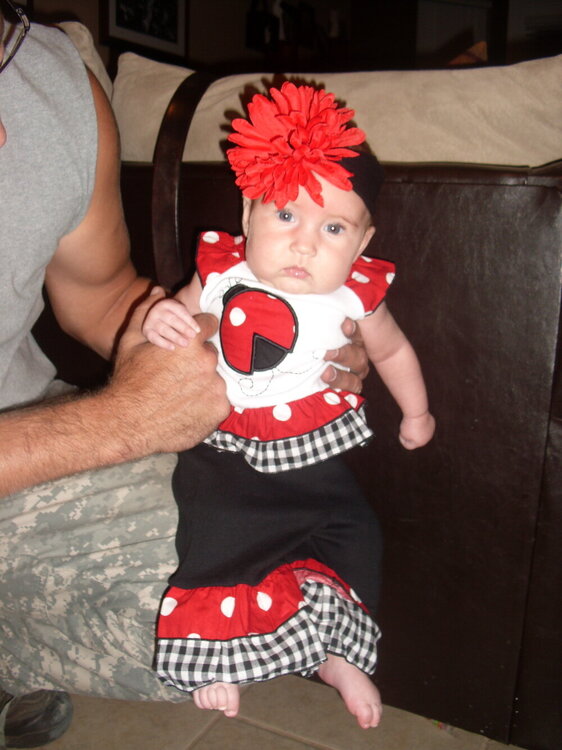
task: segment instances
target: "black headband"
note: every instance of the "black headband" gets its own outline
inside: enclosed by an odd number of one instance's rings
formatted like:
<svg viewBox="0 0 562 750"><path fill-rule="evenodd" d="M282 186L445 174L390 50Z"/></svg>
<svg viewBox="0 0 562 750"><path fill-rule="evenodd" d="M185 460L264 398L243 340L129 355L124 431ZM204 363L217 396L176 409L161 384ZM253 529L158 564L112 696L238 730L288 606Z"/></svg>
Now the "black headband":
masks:
<svg viewBox="0 0 562 750"><path fill-rule="evenodd" d="M384 180L384 171L382 167L375 156L369 153L358 151L358 156L354 157L344 157L338 163L354 175L350 179L352 183L354 191L361 197L371 214L374 214L377 197Z"/></svg>

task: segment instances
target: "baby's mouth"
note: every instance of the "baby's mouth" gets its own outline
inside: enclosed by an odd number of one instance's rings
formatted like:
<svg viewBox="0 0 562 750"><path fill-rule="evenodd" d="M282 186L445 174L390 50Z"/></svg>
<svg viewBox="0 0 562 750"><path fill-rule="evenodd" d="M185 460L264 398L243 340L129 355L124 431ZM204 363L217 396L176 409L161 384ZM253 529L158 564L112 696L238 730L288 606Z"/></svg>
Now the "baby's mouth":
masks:
<svg viewBox="0 0 562 750"><path fill-rule="evenodd" d="M293 278L302 279L306 278L310 276L309 272L305 268L298 266L292 266L284 268L284 271L286 275Z"/></svg>

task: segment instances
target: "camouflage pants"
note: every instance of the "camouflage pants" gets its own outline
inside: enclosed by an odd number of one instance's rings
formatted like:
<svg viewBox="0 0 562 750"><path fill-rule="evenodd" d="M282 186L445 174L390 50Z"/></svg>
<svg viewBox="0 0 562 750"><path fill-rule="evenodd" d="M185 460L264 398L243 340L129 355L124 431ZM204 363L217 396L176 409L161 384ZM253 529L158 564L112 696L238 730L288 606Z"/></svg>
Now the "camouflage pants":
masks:
<svg viewBox="0 0 562 750"><path fill-rule="evenodd" d="M51 482L0 500L0 687L16 695L42 688L124 699L184 700L186 695L160 684L152 669L155 618L168 576L176 568L175 535L177 515L170 484L176 455L157 455L135 462Z"/></svg>

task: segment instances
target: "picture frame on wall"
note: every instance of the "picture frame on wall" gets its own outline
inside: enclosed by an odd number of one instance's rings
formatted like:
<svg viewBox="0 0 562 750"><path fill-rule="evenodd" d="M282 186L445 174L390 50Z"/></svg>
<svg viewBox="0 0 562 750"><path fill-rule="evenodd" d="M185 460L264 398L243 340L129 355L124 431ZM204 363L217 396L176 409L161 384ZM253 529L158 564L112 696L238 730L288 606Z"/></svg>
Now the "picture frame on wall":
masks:
<svg viewBox="0 0 562 750"><path fill-rule="evenodd" d="M185 59L187 55L187 0L104 0L100 1L100 41L121 51L130 50L158 59Z"/></svg>

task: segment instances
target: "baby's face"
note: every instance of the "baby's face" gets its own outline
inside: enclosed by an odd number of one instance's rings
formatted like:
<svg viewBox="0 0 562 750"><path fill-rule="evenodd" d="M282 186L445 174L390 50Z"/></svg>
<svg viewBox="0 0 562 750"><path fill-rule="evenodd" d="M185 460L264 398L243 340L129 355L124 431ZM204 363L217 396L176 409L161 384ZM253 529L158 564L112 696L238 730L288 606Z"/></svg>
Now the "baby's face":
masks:
<svg viewBox="0 0 562 750"><path fill-rule="evenodd" d="M287 293L331 293L346 281L352 264L366 247L374 232L366 206L355 192L343 190L318 177L322 186L323 207L314 202L305 189L300 189L297 199L279 210L273 202L265 204L260 200L252 201L244 198L243 227L246 238L246 260L252 271L261 282Z"/></svg>

